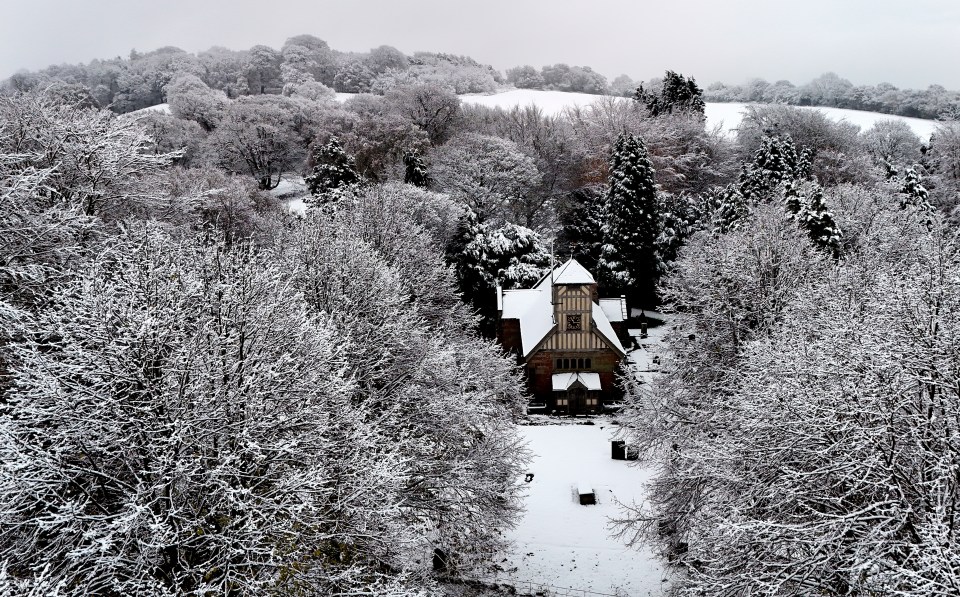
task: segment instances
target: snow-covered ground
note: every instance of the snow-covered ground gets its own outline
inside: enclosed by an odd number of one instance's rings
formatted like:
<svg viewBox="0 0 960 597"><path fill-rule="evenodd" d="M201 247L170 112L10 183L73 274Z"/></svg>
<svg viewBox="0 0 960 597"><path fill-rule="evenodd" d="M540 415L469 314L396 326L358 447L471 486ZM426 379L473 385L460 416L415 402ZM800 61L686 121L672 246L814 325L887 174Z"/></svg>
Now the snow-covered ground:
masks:
<svg viewBox="0 0 960 597"><path fill-rule="evenodd" d="M133 115L140 115L151 112L156 112L164 114L172 114L168 103L163 103L133 111L128 114Z"/></svg>
<svg viewBox="0 0 960 597"><path fill-rule="evenodd" d="M652 472L625 461L612 460L610 443L619 428L610 417L593 418L594 425L582 425L583 419L562 419L533 416L534 422L554 424L520 426L520 431L534 456L528 470L535 475L529 485L525 502L526 512L519 524L508 536L515 544L498 564L506 571L498 580L507 583L529 583L525 587L549 586L632 596L662 595L667 586L668 571L647 548L628 549L623 541L611 536L610 519L620 515L619 503L641 503L644 498L644 485ZM629 351L628 360L639 379L648 383L658 367L656 357L665 347L665 337L671 330L672 317L649 311L650 316L665 320L663 325L649 329L647 338L640 338L640 330L630 330L640 348ZM580 506L574 491L579 484L590 486L596 493L597 505Z"/></svg>
<svg viewBox="0 0 960 597"><path fill-rule="evenodd" d="M525 502L526 512L517 528L508 534L514 545L498 564L506 570L496 581L523 586L568 588L634 596L661 595L666 587L664 566L646 549L629 549L622 541L611 536L610 518L621 514L616 500L627 503L643 500L643 484L650 476L650 472L625 461L611 460L611 441L617 429L607 417L598 417L591 426L574 424L521 426L520 431L534 455L528 470L535 475L529 486ZM580 505L575 492L578 484L588 485L595 491L597 505Z"/></svg>
<svg viewBox="0 0 960 597"><path fill-rule="evenodd" d="M600 96L578 93L524 89L514 89L489 95L460 95L461 100L465 103L506 108L536 104L549 114L558 114L568 107L576 105L586 106L598 100ZM832 120L837 121L843 120L859 126L865 131L881 120L899 120L908 124L917 135L927 140L937 127L934 121L877 113L834 108L816 107L804 107L805 110L819 110ZM707 126L711 127L719 125L728 133L735 131L741 122L744 111L748 104L738 103L706 103Z"/></svg>
<svg viewBox="0 0 960 597"><path fill-rule="evenodd" d="M309 196L309 192L302 176L292 173L287 173L283 175L279 185L270 191L271 195L284 202L289 212L301 216L305 214L307 207L304 201L305 197Z"/></svg>
<svg viewBox="0 0 960 597"><path fill-rule="evenodd" d="M816 110L821 112L828 118L836 122L844 121L859 126L862 131L866 131L879 121L888 120L898 120L906 123L922 140L928 140L935 131L937 125L936 121L871 112L827 107L800 107L804 110ZM735 132L741 121L744 113L749 104L739 103L706 103L707 125L710 127L720 125L724 131L728 133Z"/></svg>

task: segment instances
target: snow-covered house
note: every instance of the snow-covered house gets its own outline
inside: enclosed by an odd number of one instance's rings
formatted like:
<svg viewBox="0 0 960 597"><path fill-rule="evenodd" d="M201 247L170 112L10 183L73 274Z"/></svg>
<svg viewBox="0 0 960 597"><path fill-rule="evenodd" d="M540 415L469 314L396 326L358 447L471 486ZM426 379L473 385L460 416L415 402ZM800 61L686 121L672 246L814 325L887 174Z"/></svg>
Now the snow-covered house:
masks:
<svg viewBox="0 0 960 597"><path fill-rule="evenodd" d="M545 403L548 409L573 414L599 411L604 402L616 398L615 369L626 353L616 328L622 337L626 335L626 299L598 299L597 282L590 273L573 258L554 269L531 289L505 290L497 289L498 322L497 331L498 341L507 349L516 353L525 368L531 392L537 401Z"/></svg>

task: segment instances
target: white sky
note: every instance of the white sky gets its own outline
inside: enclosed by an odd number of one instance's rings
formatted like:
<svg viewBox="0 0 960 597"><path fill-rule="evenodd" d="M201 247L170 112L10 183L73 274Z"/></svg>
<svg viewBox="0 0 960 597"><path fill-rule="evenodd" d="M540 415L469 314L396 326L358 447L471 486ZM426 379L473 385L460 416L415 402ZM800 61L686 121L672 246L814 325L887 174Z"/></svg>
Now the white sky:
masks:
<svg viewBox="0 0 960 597"><path fill-rule="evenodd" d="M520 64L542 65L561 62L592 67L611 79L622 72L642 81L661 74L668 68L696 78L703 87L716 80L739 84L753 77L802 83L831 70L857 84L892 83L900 87L923 88L933 83L960 90L960 71L954 62L960 54L960 3L956 0L542 0L338 0L0 0L0 80L21 68L36 69L53 63L84 62L172 45L194 52L218 45L240 50L260 43L279 48L287 37L303 33L316 35L340 51L363 51L385 43L408 53L419 50L466 54L502 70Z"/></svg>

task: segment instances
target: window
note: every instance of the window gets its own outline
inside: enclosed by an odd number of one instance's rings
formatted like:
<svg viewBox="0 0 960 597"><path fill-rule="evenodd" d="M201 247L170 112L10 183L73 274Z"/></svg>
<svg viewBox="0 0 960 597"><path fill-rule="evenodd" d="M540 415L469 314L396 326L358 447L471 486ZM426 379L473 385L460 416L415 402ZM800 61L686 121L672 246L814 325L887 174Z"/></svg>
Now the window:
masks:
<svg viewBox="0 0 960 597"><path fill-rule="evenodd" d="M566 330L581 330L582 328L581 322L582 322L582 314L568 314L566 317Z"/></svg>
<svg viewBox="0 0 960 597"><path fill-rule="evenodd" d="M561 370L559 369L563 369L563 360L559 358L556 361L556 369Z"/></svg>
<svg viewBox="0 0 960 597"><path fill-rule="evenodd" d="M586 401L586 405L589 406L596 407L598 402L597 398L587 398Z"/></svg>
<svg viewBox="0 0 960 597"><path fill-rule="evenodd" d="M579 358L578 360L577 358L577 368L580 369L584 369L584 360L583 358Z"/></svg>
<svg viewBox="0 0 960 597"><path fill-rule="evenodd" d="M557 406L560 407L562 406L565 407L568 405L568 399L566 398L558 398L556 401Z"/></svg>
<svg viewBox="0 0 960 597"><path fill-rule="evenodd" d="M586 358L585 361L585 369L591 369L591 360L590 358Z"/></svg>

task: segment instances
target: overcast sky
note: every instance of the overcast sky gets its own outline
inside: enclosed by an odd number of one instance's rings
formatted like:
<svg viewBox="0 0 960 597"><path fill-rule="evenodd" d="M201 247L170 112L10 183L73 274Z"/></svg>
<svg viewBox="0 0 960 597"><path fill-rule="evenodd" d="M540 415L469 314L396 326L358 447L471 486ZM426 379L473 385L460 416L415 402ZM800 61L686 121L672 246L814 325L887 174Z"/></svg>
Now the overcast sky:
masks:
<svg viewBox="0 0 960 597"><path fill-rule="evenodd" d="M0 0L0 80L21 68L36 69L55 63L77 63L173 45L193 53L217 45L241 50L260 43L279 49L286 37L307 32L322 38L337 50L362 51L387 43L407 53L420 50L465 54L502 70L520 64L545 65L559 62L590 66L610 79L622 73L643 81L671 69L696 78L703 87L714 81L741 83L753 77L802 83L831 70L859 85L886 81L901 87L924 88L933 83L960 90L960 0L593 0L339 0Z"/></svg>

